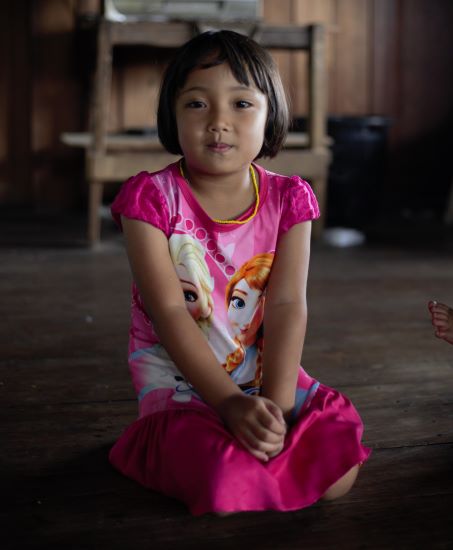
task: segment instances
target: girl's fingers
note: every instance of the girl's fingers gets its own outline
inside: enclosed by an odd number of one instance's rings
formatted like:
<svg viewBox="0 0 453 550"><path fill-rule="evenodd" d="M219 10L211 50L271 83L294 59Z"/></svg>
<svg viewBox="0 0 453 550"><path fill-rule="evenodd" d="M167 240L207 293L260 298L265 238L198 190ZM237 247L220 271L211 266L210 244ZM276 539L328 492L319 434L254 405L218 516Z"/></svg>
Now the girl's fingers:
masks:
<svg viewBox="0 0 453 550"><path fill-rule="evenodd" d="M241 444L256 458L261 461L266 462L268 462L269 458L268 454L264 451L256 448L252 445L249 442L245 437L239 436L238 439Z"/></svg>
<svg viewBox="0 0 453 550"><path fill-rule="evenodd" d="M283 442L280 446L270 453L268 453L269 458L273 458L279 454L283 449L283 446L284 448Z"/></svg>
<svg viewBox="0 0 453 550"><path fill-rule="evenodd" d="M250 452L256 456L261 459L264 455L268 457L280 451L283 447L283 441L271 443L264 442L254 438L252 434L248 434L248 437L244 437L245 446Z"/></svg>
<svg viewBox="0 0 453 550"><path fill-rule="evenodd" d="M259 420L262 426L267 430L269 430L277 434L282 435L286 433L286 424L284 420L282 412L278 406L271 401L261 397L262 402L264 403L265 407L259 414Z"/></svg>
<svg viewBox="0 0 453 550"><path fill-rule="evenodd" d="M261 424L257 426L251 426L250 429L257 441L265 443L274 444L279 444L283 439L283 434L279 434L272 431L263 427Z"/></svg>
<svg viewBox="0 0 453 550"><path fill-rule="evenodd" d="M254 448L267 453L274 449L284 441L284 434L277 434L265 428L261 425L256 423L248 423L242 427L241 434L253 448Z"/></svg>
<svg viewBox="0 0 453 550"><path fill-rule="evenodd" d="M261 416L257 419L259 420L259 425L257 426L263 433L267 432L281 438L286 434L286 425L282 423L272 416L270 418L267 416Z"/></svg>
<svg viewBox="0 0 453 550"><path fill-rule="evenodd" d="M267 408L271 413L278 421L281 424L286 427L286 424L284 419L282 410L275 403L270 400L266 399L265 402Z"/></svg>
<svg viewBox="0 0 453 550"><path fill-rule="evenodd" d="M286 428L281 411L272 401L259 397L242 397L237 400L235 407L226 407L224 411L225 422L237 439L253 456L262 461L267 461L270 456L274 456L280 452L283 447L286 432Z"/></svg>

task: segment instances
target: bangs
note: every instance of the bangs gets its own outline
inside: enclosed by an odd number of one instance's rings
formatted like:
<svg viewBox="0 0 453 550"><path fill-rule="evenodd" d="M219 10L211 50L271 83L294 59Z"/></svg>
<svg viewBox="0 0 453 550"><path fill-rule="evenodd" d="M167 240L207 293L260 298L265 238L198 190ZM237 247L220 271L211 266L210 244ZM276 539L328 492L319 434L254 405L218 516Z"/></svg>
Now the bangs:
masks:
<svg viewBox="0 0 453 550"><path fill-rule="evenodd" d="M232 40L226 40L226 37L219 36L220 33L215 33L211 41L203 45L203 49L191 57L190 62L181 67L182 70L179 79L180 87L182 88L190 72L199 69L208 69L212 67L221 65L226 63L229 67L233 75L238 82L250 87L250 75L255 84L261 91L265 93L262 84L258 79L253 67L249 61L249 52L247 52Z"/></svg>

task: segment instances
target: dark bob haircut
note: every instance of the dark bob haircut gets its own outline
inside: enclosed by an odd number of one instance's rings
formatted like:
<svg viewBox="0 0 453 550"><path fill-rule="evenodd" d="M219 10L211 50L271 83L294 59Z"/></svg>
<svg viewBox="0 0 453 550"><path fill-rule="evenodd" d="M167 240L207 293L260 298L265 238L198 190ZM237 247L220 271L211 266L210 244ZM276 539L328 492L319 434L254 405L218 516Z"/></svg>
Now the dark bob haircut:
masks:
<svg viewBox="0 0 453 550"><path fill-rule="evenodd" d="M262 148L256 158L267 157L274 157L280 150L287 134L289 123L289 110L281 79L274 61L267 51L247 36L228 30L208 31L198 35L181 47L165 71L160 91L157 118L159 139L168 152L183 155L178 139L175 106L178 93L183 87L190 72L195 69L206 68L227 63L237 81L249 87L251 78L254 84L268 99L268 112Z"/></svg>

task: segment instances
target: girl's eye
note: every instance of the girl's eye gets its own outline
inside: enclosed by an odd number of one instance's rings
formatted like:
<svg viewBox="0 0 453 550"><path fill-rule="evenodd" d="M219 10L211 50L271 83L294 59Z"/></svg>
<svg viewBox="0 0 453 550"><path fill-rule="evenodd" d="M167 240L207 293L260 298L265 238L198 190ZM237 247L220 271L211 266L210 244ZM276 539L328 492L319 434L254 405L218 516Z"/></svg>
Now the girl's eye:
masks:
<svg viewBox="0 0 453 550"><path fill-rule="evenodd" d="M238 297L232 297L231 302L233 308L238 309L243 309L245 306L246 305L244 300L242 298Z"/></svg>
<svg viewBox="0 0 453 550"><path fill-rule="evenodd" d="M187 107L191 109L199 109L204 107L206 105L201 101L194 100L196 101L192 101L186 104L186 108Z"/></svg>
<svg viewBox="0 0 453 550"><path fill-rule="evenodd" d="M240 100L236 102L236 107L240 109L244 109L250 107L252 104L249 102L244 100Z"/></svg>
<svg viewBox="0 0 453 550"><path fill-rule="evenodd" d="M192 303L197 301L198 297L196 293L192 291L184 291L184 297L186 302L190 302Z"/></svg>

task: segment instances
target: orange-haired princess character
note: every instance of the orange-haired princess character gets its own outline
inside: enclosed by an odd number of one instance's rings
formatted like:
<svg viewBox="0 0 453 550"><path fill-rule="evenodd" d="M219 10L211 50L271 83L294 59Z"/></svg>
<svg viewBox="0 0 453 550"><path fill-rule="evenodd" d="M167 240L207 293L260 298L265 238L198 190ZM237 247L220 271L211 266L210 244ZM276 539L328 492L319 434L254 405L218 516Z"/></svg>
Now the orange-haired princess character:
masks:
<svg viewBox="0 0 453 550"><path fill-rule="evenodd" d="M253 393L258 392L261 381L263 340L262 335L262 325L264 313L265 291L270 273L274 255L270 253L263 253L255 256L248 261L232 276L226 288L226 304L231 329L237 348L227 356L224 367L237 384L250 388L248 392Z"/></svg>

